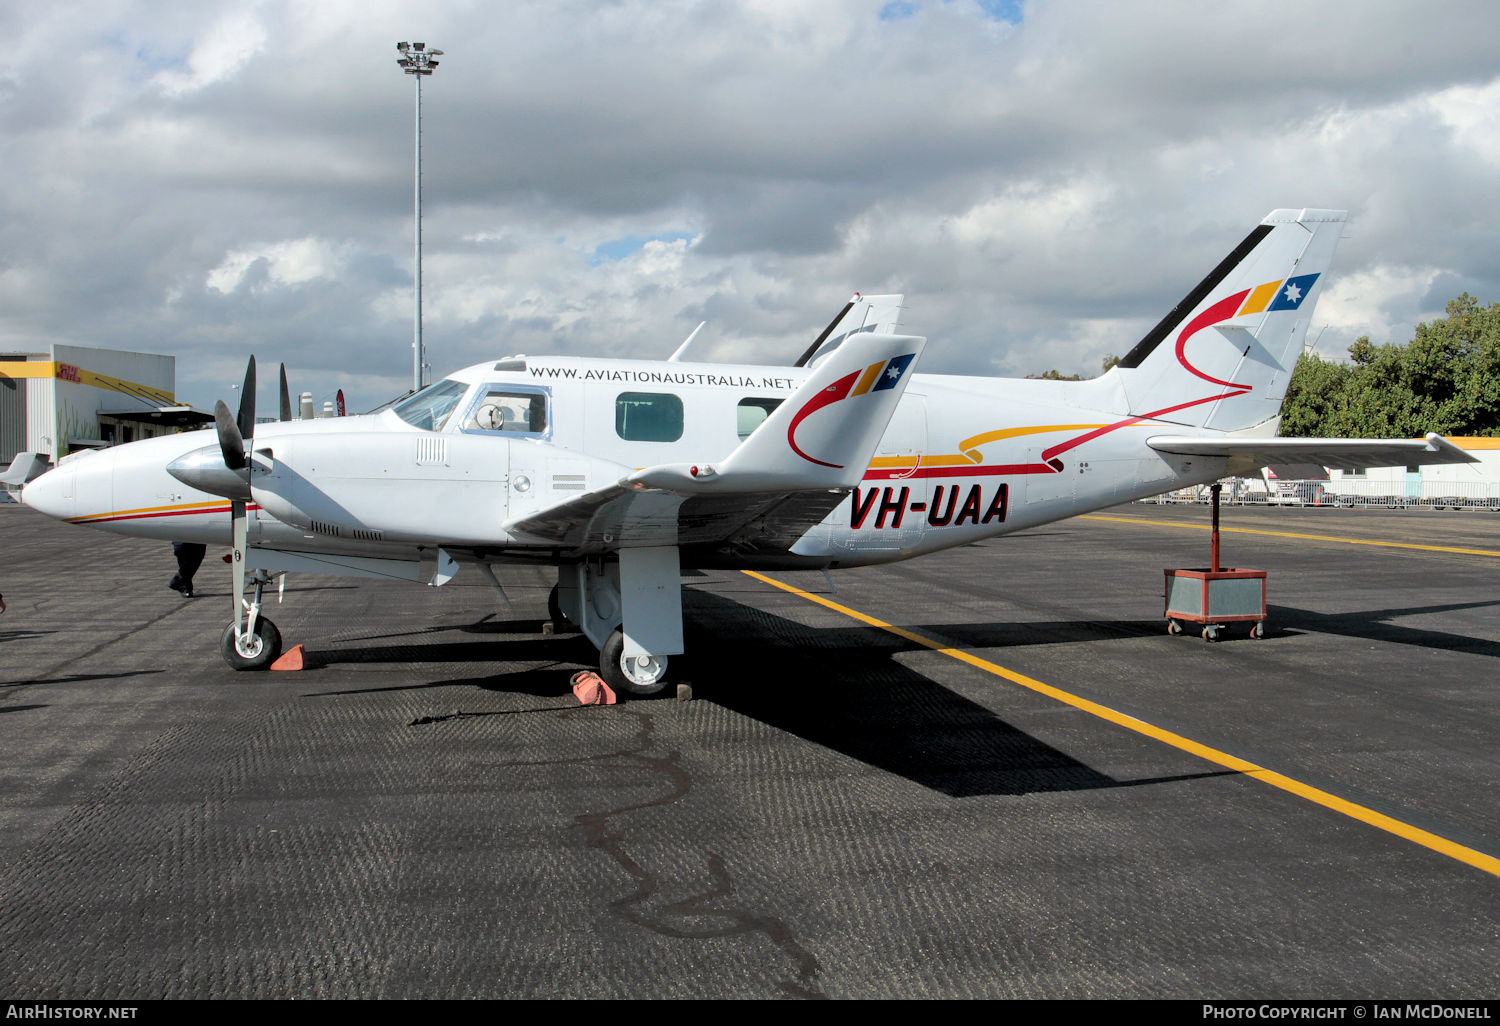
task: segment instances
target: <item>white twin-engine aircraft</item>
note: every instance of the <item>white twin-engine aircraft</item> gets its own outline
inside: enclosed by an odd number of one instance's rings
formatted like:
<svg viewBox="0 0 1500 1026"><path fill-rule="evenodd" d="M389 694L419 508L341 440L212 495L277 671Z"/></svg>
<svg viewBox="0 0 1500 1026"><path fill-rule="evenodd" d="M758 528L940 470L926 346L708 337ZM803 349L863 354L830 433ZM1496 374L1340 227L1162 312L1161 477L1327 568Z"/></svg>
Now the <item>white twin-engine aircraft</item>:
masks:
<svg viewBox="0 0 1500 1026"><path fill-rule="evenodd" d="M281 636L260 611L263 587L279 572L302 571L444 583L469 565L499 589L493 566L513 562L548 563L559 569L549 611L574 623L601 651L601 674L614 688L642 696L664 688L669 656L683 652L680 577L685 568L836 569L905 559L1272 464L1309 463L1347 467L1465 462L1471 458L1435 434L1423 440L1277 439L1278 411L1346 214L1313 209L1273 211L1111 371L1091 381L1067 382L917 374L925 339L892 334L900 297L858 299L808 353L809 366L736 366L662 362L517 356L468 368L371 415L254 425L253 359L238 422L220 401L217 427L69 457L25 488L24 502L56 518L138 536L234 545L236 619L224 631L222 653L235 668L263 668L279 655Z"/></svg>

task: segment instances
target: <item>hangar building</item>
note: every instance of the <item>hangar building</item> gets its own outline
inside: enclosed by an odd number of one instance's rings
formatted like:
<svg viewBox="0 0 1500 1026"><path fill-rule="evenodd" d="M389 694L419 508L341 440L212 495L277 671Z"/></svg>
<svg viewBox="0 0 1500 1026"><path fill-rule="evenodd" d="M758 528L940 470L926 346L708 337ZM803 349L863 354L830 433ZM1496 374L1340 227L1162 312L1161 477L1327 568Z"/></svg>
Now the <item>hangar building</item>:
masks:
<svg viewBox="0 0 1500 1026"><path fill-rule="evenodd" d="M39 452L52 461L79 449L100 447L202 426L213 419L211 415L175 402L175 357L168 356L54 344L47 353L0 353L0 470L22 451Z"/></svg>

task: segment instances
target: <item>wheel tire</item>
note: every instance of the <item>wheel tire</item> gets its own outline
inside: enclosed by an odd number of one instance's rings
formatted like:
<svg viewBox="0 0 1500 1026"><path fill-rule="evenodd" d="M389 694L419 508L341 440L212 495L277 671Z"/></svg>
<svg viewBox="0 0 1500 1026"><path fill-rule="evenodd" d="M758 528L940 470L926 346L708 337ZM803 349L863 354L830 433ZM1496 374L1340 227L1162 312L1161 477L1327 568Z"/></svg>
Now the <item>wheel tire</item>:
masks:
<svg viewBox="0 0 1500 1026"><path fill-rule="evenodd" d="M1218 628L1215 626L1206 626L1203 630L1202 634L1203 638L1206 642L1216 642L1218 639Z"/></svg>
<svg viewBox="0 0 1500 1026"><path fill-rule="evenodd" d="M1257 622L1252 627L1250 633L1251 638L1258 640L1263 639L1266 635L1265 627L1263 623Z"/></svg>
<svg viewBox="0 0 1500 1026"><path fill-rule="evenodd" d="M264 670L281 655L282 638L274 623L263 617L257 617L256 632L253 638L258 647L254 654L248 657L240 654L236 646L236 623L228 624L221 638L221 653L227 664L235 670Z"/></svg>
<svg viewBox="0 0 1500 1026"><path fill-rule="evenodd" d="M667 685L668 658L664 656L630 659L625 658L623 632L617 628L608 637L600 652L600 672L606 683L615 691L637 696L650 696L661 692Z"/></svg>
<svg viewBox="0 0 1500 1026"><path fill-rule="evenodd" d="M1167 624L1167 630L1170 635L1177 635L1182 633L1183 629L1181 624L1174 619L1168 619Z"/></svg>

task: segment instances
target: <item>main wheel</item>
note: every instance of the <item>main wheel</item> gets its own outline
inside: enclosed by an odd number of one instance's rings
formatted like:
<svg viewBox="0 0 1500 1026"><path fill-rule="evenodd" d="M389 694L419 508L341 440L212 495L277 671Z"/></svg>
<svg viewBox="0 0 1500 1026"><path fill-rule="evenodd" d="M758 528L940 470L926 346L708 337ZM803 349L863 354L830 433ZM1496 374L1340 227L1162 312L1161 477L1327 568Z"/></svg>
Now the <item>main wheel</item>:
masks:
<svg viewBox="0 0 1500 1026"><path fill-rule="evenodd" d="M221 653L227 664L235 670L264 670L281 655L282 641L279 631L271 621L263 617L257 617L255 633L251 635L245 647L247 654L242 654L236 644L236 623L232 622L226 627L221 639Z"/></svg>
<svg viewBox="0 0 1500 1026"><path fill-rule="evenodd" d="M626 657L624 653L624 639L622 630L616 629L608 637L600 652L600 668L602 677L612 689L636 696L647 696L656 694L665 688L668 659L664 656L648 656Z"/></svg>

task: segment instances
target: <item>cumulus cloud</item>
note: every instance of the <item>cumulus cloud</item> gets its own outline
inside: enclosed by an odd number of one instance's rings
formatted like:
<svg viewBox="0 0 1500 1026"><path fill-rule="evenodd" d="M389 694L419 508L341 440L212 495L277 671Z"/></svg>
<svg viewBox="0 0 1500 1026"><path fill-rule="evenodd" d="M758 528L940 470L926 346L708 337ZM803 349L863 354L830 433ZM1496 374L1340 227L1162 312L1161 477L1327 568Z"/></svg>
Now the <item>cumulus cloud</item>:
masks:
<svg viewBox="0 0 1500 1026"><path fill-rule="evenodd" d="M1448 287L1500 300L1500 244L1490 218L1500 181L1500 72L1489 4L1374 0L1199 2L780 0L568 0L500 5L288 0L67 0L0 11L13 58L0 74L0 132L9 165L0 183L0 334L12 348L61 341L174 354L183 396L204 407L236 380L245 355L288 362L302 387L372 405L410 382L413 81L395 67L395 41L421 39L448 52L423 88L425 337L436 372L512 351L664 357L704 318L695 355L770 362L793 359L852 291L908 293L905 328L931 336L925 368L970 373L1089 372L1127 348L1270 208L1308 205L1352 210L1313 333L1331 356L1359 334L1400 340L1416 321L1441 315Z"/></svg>

